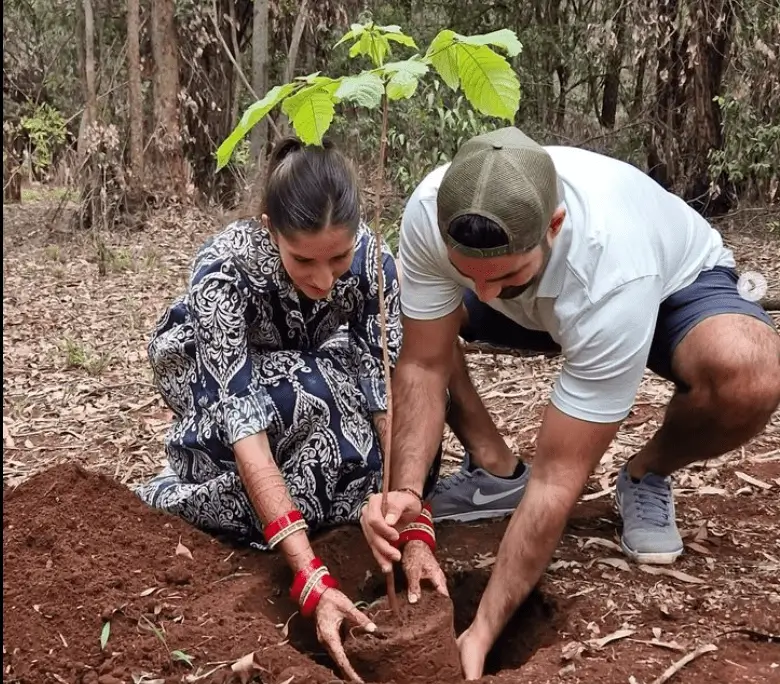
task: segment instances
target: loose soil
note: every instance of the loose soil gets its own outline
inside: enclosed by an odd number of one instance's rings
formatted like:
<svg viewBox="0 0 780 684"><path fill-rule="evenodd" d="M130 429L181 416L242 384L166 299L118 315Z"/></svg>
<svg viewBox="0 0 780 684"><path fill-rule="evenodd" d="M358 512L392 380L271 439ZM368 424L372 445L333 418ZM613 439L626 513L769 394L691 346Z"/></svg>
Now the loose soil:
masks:
<svg viewBox="0 0 780 684"><path fill-rule="evenodd" d="M405 601L399 603L398 615L394 615L387 596L371 605L367 612L379 630L373 634L352 631L345 645L345 650L358 675L367 682L378 682L403 681L412 684L434 681L458 682L463 680L459 660L459 654L454 627L453 605L450 599L434 592L425 590L420 598L419 602L413 605Z"/></svg>
<svg viewBox="0 0 780 684"><path fill-rule="evenodd" d="M111 478L70 464L52 467L3 494L3 669L6 682L88 684L210 682L221 684L240 681L230 665L255 651L255 680L266 684L339 682L339 674L317 641L311 621L303 620L286 594L292 577L280 556L236 547L195 530L180 520L146 507L131 491ZM626 562L616 549L617 520L607 497L577 506L555 559L538 587L518 610L487 660L485 682L651 682L687 653L710 642L718 648L686 664L673 680L686 683L780 682L780 647L771 635L780 633L780 566L776 532L777 492L760 489L738 496L679 496L678 511L689 549L672 569L684 573L675 577L647 572ZM395 671L397 684L411 680L413 666L437 671L419 682L453 683L452 651L447 646L448 618L459 634L470 622L486 585L506 521L466 525L439 525L439 557L447 574L455 618L447 617L447 605L430 600L417 608L430 613L433 633L383 656L379 678ZM384 594L384 583L356 526L328 531L313 542L352 600L374 604ZM762 477L779 477L777 462L766 462ZM403 577L398 574L399 599L405 603ZM100 637L110 629L103 649Z"/></svg>

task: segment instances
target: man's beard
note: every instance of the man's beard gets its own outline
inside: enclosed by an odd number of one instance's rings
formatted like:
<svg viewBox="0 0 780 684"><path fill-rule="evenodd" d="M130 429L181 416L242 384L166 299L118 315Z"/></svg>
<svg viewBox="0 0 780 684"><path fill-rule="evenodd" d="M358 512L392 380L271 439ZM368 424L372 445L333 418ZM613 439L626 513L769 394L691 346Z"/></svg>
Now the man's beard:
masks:
<svg viewBox="0 0 780 684"><path fill-rule="evenodd" d="M522 285L511 286L502 288L498 295L498 298L503 299L512 299L521 295L525 290L536 282L537 278L536 275L526 283Z"/></svg>
<svg viewBox="0 0 780 684"><path fill-rule="evenodd" d="M505 300L515 298L519 296L526 290L540 281L543 274L548 263L551 252L551 246L548 244L546 232L539 245L542 251L542 261L539 272L525 283L521 285L509 286L501 289L497 297Z"/></svg>

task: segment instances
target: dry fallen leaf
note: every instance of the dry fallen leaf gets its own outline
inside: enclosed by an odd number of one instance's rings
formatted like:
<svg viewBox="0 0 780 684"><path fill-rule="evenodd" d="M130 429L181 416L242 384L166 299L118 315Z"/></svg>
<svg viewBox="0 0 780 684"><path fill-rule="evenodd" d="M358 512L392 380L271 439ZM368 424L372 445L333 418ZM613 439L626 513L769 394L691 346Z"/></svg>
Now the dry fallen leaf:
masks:
<svg viewBox="0 0 780 684"><path fill-rule="evenodd" d="M231 670L238 675L242 684L245 684L253 677L254 673L261 670L255 659L255 653L252 652L245 655L238 660L231 666Z"/></svg>
<svg viewBox="0 0 780 684"><path fill-rule="evenodd" d="M587 548L592 545L596 545L611 549L617 552L622 552L621 548L618 544L611 540L598 537L591 537L586 540L582 548Z"/></svg>
<svg viewBox="0 0 780 684"><path fill-rule="evenodd" d="M580 642L575 641L567 644L562 648L561 658L565 661L571 660L580 656L586 649L586 645Z"/></svg>
<svg viewBox="0 0 780 684"><path fill-rule="evenodd" d="M145 597L148 596L154 592L157 588L158 587L151 587L142 591L140 594L141 597Z"/></svg>
<svg viewBox="0 0 780 684"><path fill-rule="evenodd" d="M294 681L295 675L291 675L290 677L282 682L279 683L281 684L292 684L290 683Z"/></svg>
<svg viewBox="0 0 780 684"><path fill-rule="evenodd" d="M740 479L750 484L758 487L762 489L767 490L772 489L772 485L765 482L756 478L739 471L735 471L735 475Z"/></svg>
<svg viewBox="0 0 780 684"><path fill-rule="evenodd" d="M634 634L637 630L629 629L622 629L605 636L599 639L593 640L589 643L598 648L602 648L613 641L626 638Z"/></svg>
<svg viewBox="0 0 780 684"><path fill-rule="evenodd" d="M705 580L674 569L662 567L644 565L640 564L638 567L644 572L653 575L662 575L677 579L684 582L695 584L701 584L705 583Z"/></svg>
<svg viewBox="0 0 780 684"><path fill-rule="evenodd" d="M628 563L625 559L613 557L609 557L607 558L601 558L597 560L597 563L610 566L615 568L629 573L631 569Z"/></svg>
<svg viewBox="0 0 780 684"><path fill-rule="evenodd" d="M701 544L697 542L691 542L687 544L687 547L700 553L704 555L710 555L711 553L706 547Z"/></svg>
<svg viewBox="0 0 780 684"><path fill-rule="evenodd" d="M176 556L184 556L192 560L193 558L192 554L188 547L181 543L181 536L176 548Z"/></svg>
<svg viewBox="0 0 780 684"><path fill-rule="evenodd" d="M658 627L654 627L653 629L652 627L652 632L655 638L656 639L660 639L662 634L662 630Z"/></svg>

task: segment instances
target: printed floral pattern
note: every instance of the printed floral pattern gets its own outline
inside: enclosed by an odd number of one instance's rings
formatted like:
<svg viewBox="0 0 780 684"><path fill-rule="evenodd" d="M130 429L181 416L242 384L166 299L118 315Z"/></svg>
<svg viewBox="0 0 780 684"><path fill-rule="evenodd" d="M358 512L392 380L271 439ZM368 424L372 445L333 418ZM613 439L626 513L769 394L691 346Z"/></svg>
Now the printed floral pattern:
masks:
<svg viewBox="0 0 780 684"><path fill-rule="evenodd" d="M374 235L361 224L351 269L337 281L327 301L302 302L283 269L277 248L256 220L237 220L203 246L195 257L188 292L174 301L158 322L147 350L157 386L176 418L164 442L169 461L162 473L136 491L148 504L180 516L204 530L235 535L265 549L261 527L237 473L231 445L243 438L265 430L276 460L296 506L301 510L311 529L356 520L360 503L368 494L378 490L381 480L381 454L371 414L386 409ZM383 244L383 259L390 359L394 365L401 345L399 284L393 257Z"/></svg>

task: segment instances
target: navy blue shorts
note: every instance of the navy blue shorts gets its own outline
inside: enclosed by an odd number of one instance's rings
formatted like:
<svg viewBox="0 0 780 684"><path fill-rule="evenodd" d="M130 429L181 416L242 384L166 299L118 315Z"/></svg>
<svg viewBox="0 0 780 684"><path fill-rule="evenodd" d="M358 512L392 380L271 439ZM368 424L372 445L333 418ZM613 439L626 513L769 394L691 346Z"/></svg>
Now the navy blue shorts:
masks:
<svg viewBox="0 0 780 684"><path fill-rule="evenodd" d="M709 316L720 314L745 314L765 322L774 328L773 320L758 303L744 299L737 290L738 275L733 268L717 266L710 270L703 271L693 283L671 295L660 304L655 332L648 359L647 367L660 376L675 383L680 389L686 389L686 385L672 372L672 358L677 345L694 326ZM560 347L547 332L526 329L480 301L472 291L468 290L464 295L464 301L468 314L468 322L459 334L468 342L482 342L504 348L543 352L561 352Z"/></svg>

